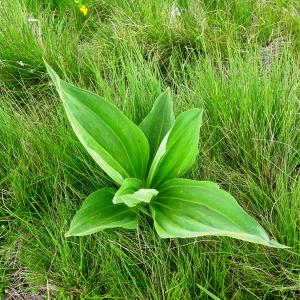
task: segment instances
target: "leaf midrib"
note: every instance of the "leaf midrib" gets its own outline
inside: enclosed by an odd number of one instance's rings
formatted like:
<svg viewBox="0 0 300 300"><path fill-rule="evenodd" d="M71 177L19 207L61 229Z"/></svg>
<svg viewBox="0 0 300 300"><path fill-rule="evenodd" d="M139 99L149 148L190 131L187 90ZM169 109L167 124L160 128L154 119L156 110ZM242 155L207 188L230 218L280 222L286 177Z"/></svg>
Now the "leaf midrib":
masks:
<svg viewBox="0 0 300 300"><path fill-rule="evenodd" d="M190 200L178 197L172 197L162 196L158 198L161 199L171 199L179 200L184 202L191 203L195 205L199 205L205 207L210 210L213 211L222 216L226 219L229 220L230 223L236 226L236 227L241 229L244 230L244 228L239 224L233 221L228 217L220 212L202 203L197 203L190 201ZM168 209L170 210L174 210L174 208L172 208L166 205L161 203L162 202L156 201L158 202L154 204L163 206Z"/></svg>
<svg viewBox="0 0 300 300"><path fill-rule="evenodd" d="M136 177L136 171L133 165L128 152L122 140L118 134L109 123L107 123L104 119L97 115L97 113L93 111L90 107L85 104L83 104L93 115L102 120L103 123L109 128L110 128L114 135L119 141L122 146L123 150L125 150L126 155L131 167L133 172L134 172L134 177ZM85 127L86 126L80 125L86 130L84 131L89 132ZM72 114L73 118L76 119L78 119L73 115L70 110L70 114ZM72 96L71 95L64 91L62 91L70 96ZM99 146L103 149L105 149L101 146ZM117 160L119 164L120 164L119 160ZM92 139L95 141L96 141L94 138ZM96 143L99 145L99 144L97 141ZM141 150L140 148L139 146L139 150ZM107 150L104 151L108 152ZM68 105L67 102L66 104ZM90 133L89 135L91 136ZM141 156L140 157L141 159Z"/></svg>

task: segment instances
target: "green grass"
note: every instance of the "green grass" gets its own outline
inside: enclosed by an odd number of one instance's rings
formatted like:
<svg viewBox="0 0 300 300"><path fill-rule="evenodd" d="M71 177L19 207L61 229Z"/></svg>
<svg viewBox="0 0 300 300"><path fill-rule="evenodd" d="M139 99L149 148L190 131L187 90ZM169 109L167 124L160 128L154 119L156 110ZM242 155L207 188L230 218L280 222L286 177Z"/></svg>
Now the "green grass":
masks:
<svg viewBox="0 0 300 300"><path fill-rule="evenodd" d="M300 283L300 245L299 222L300 200L299 159L299 118L300 72L299 66L300 14L298 1L176 1L133 1L85 1L90 11L87 17L81 16L78 7L72 0L56 1L3 0L0 12L0 192L1 199L0 226L0 292L9 299L40 295L53 299L95 298L104 299L213 299L213 295L222 299L298 299ZM226 238L212 238L162 240L155 234L151 222L144 220L137 231L110 230L87 237L66 239L64 235L75 212L88 194L101 187L113 184L85 151L71 130L60 101L46 73L43 57L66 79L106 97L138 124L148 112L156 96L167 87L171 86L176 114L190 107L204 107L205 111L199 146L200 154L197 163L186 177L215 181L233 194L241 205L260 222L272 237L292 248L278 250Z"/></svg>

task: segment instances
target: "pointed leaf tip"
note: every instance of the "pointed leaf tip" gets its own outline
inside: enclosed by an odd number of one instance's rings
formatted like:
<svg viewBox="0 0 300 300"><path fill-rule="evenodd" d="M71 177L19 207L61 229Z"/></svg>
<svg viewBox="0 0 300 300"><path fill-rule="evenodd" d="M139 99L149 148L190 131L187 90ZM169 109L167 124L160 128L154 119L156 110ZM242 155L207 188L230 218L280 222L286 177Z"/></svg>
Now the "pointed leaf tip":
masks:
<svg viewBox="0 0 300 300"><path fill-rule="evenodd" d="M150 146L150 151L149 162L151 162L161 142L167 133L173 125L175 121L175 116L173 110L173 104L170 87L166 89L166 90L157 97L150 112L144 119L139 126L146 136Z"/></svg>
<svg viewBox="0 0 300 300"><path fill-rule="evenodd" d="M282 249L289 249L292 247L288 246L287 246L283 244L281 244L275 240L270 240L269 242L269 246L272 247Z"/></svg>
<svg viewBox="0 0 300 300"><path fill-rule="evenodd" d="M43 59L44 61L45 67L46 65L47 72L55 86L58 93L61 99L63 100L63 96L61 90L60 81L61 81L58 75L51 66L47 63L45 59Z"/></svg>

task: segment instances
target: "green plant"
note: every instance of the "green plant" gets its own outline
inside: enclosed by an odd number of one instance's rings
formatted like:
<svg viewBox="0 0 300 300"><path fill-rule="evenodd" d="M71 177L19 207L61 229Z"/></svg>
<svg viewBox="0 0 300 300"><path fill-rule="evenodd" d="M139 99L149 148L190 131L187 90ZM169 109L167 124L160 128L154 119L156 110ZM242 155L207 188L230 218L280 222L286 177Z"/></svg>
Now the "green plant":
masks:
<svg viewBox="0 0 300 300"><path fill-rule="evenodd" d="M202 117L202 111L196 108L182 113L175 119L171 97L169 89L158 97L149 115L137 126L113 105L97 95L76 87L60 79L51 67L46 64L49 73L63 102L64 107L73 129L80 141L89 153L107 174L121 187L117 190L110 188L100 189L88 196L81 208L74 217L66 236L81 236L91 234L109 228L120 227L128 229L137 229L140 212L153 218L156 231L161 238L190 237L209 235L227 236L274 247L286 247L270 239L264 229L240 207L234 198L215 183L207 181L197 181L188 179L178 178L187 172L194 164L198 151L198 139Z"/></svg>

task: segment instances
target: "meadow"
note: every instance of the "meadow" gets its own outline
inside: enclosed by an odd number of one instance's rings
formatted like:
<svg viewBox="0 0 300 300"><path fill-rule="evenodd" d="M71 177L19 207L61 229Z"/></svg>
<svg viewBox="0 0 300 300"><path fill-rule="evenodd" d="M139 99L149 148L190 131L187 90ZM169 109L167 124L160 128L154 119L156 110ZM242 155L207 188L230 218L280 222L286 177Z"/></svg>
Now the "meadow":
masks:
<svg viewBox="0 0 300 300"><path fill-rule="evenodd" d="M296 0L243 0L186 0L170 1L88 0L84 1L62 0L1 0L0 5L0 218L0 295L5 299L254 299L300 299L300 236L299 232L300 190L299 168L300 26L300 2ZM262 225L271 237L291 248L276 249L228 238L205 237L189 239L162 239L155 233L152 222L143 219L137 231L121 229L108 230L86 237L65 237L70 221L86 196L100 187L115 185L111 180L90 157L73 133L57 93L47 73L43 58L67 81L99 94L118 106L126 116L138 124L147 115L156 97L167 88L171 89L176 115L189 108L198 107L205 109L199 144L200 154L193 168L185 177L194 179L215 181L234 196L242 207ZM88 10L86 15L79 10L83 4Z"/></svg>

